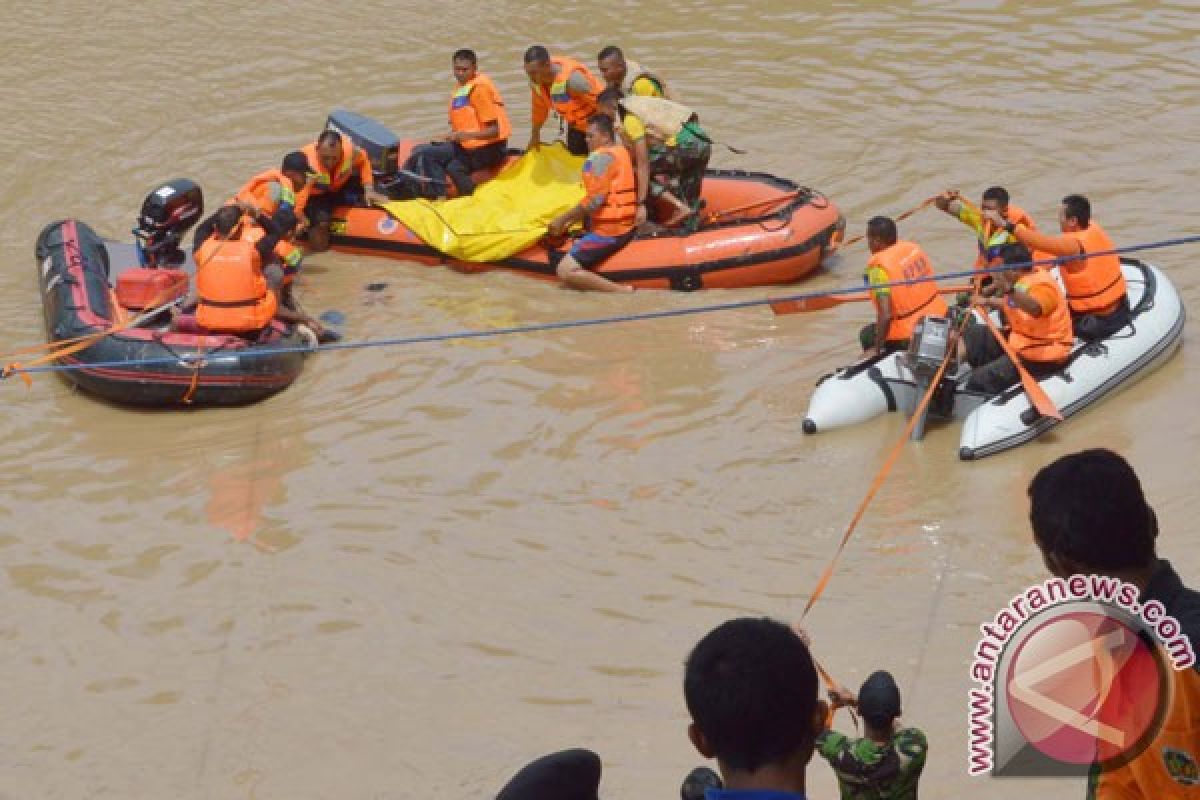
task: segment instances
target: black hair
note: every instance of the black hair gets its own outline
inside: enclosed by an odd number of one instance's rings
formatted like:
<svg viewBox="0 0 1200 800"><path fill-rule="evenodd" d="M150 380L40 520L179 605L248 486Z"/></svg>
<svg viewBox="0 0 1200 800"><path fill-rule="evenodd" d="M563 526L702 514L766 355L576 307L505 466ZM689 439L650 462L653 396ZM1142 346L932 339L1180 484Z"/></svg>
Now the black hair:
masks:
<svg viewBox="0 0 1200 800"><path fill-rule="evenodd" d="M237 205L226 205L219 209L214 216L214 226L216 230L221 236L225 237L229 236L242 217L243 211Z"/></svg>
<svg viewBox="0 0 1200 800"><path fill-rule="evenodd" d="M452 62L463 61L467 61L473 66L477 66L477 57L475 52L470 49L463 48L455 51L452 57Z"/></svg>
<svg viewBox="0 0 1200 800"><path fill-rule="evenodd" d="M723 623L697 642L685 664L684 691L686 704L694 722L717 757L728 768L753 772L768 764L782 763L799 751L812 748L815 740L814 719L817 706L817 675L812 657L803 641L788 626L770 619L739 618Z"/></svg>
<svg viewBox="0 0 1200 800"><path fill-rule="evenodd" d="M597 102L603 104L618 104L625 94L618 88L612 86L601 91L597 96Z"/></svg>
<svg viewBox="0 0 1200 800"><path fill-rule="evenodd" d="M604 114L598 113L589 117L587 123L589 127L594 127L603 132L610 138L615 137L615 130L612 118Z"/></svg>
<svg viewBox="0 0 1200 800"><path fill-rule="evenodd" d="M525 64L536 63L544 63L550 61L550 54L546 47L539 45L532 45L525 51L523 60Z"/></svg>
<svg viewBox="0 0 1200 800"><path fill-rule="evenodd" d="M993 186L985 190L982 196L983 201L995 200L1001 209L1008 206L1010 199L1009 193L1003 187Z"/></svg>
<svg viewBox="0 0 1200 800"><path fill-rule="evenodd" d="M601 61L615 56L620 58L623 62L624 58L622 50L618 47L614 45L608 45L599 52L597 56L597 61Z"/></svg>
<svg viewBox="0 0 1200 800"><path fill-rule="evenodd" d="M997 252L1003 264L1008 265L1022 265L1021 268L1027 270L1032 269L1031 261L1033 260L1031 251L1024 245L1020 243L1010 243L1001 246Z"/></svg>
<svg viewBox="0 0 1200 800"><path fill-rule="evenodd" d="M325 129L318 135L317 142L318 145L327 145L340 146L342 143L342 136L340 132L332 129Z"/></svg>
<svg viewBox="0 0 1200 800"><path fill-rule="evenodd" d="M1062 202L1065 209L1065 217L1076 219L1081 228L1087 228L1090 223L1091 210L1089 201L1084 195L1072 194L1063 198Z"/></svg>
<svg viewBox="0 0 1200 800"><path fill-rule="evenodd" d="M877 216L870 219L867 224L867 236L878 239L888 245L895 244L898 238L898 231L895 223L891 218L883 216Z"/></svg>
<svg viewBox="0 0 1200 800"><path fill-rule="evenodd" d="M1147 567L1156 559L1157 519L1146 502L1140 482L1130 465L1119 455L1109 450L1096 448L1065 456L1042 468L1029 484L1030 518L1035 540L1044 553L1066 558L1084 568L1107 571Z"/></svg>

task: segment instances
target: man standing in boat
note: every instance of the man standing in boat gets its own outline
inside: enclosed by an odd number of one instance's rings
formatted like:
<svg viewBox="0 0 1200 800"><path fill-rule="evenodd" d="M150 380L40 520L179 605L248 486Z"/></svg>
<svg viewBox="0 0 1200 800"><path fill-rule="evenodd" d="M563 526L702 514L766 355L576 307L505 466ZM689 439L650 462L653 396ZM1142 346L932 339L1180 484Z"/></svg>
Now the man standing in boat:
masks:
<svg viewBox="0 0 1200 800"><path fill-rule="evenodd" d="M632 292L633 287L616 283L590 270L626 245L634 236L637 201L634 171L628 150L614 140L613 120L602 114L595 114L588 120L586 136L591 153L581 169L587 195L578 205L561 214L548 224L548 233L553 236L563 235L574 224L586 220L587 233L575 241L568 253L563 256L556 269L558 277L567 285L575 289L614 292Z"/></svg>
<svg viewBox="0 0 1200 800"><path fill-rule="evenodd" d="M1110 252L1116 247L1105 231L1091 217L1090 201L1082 195L1074 194L1064 198L1058 214L1062 236L1051 236L1040 233L1027 225L1003 219L997 212L984 212L984 216L993 224L1002 227L1022 244L1033 250L1041 257L1071 257L1060 262L1059 273L1065 288L1076 335L1088 341L1107 337L1130 324L1131 318L1125 282L1118 255ZM1103 255L1088 255L1091 253L1108 253Z"/></svg>
<svg viewBox="0 0 1200 800"><path fill-rule="evenodd" d="M540 132L551 110L559 114L566 126L566 146L573 155L586 155L588 151L586 135L588 119L595 113L597 96L603 88L599 81L579 62L565 56L552 56L544 46L534 44L524 53L524 68L531 85L531 134L527 149L534 150L541 145Z"/></svg>
<svg viewBox="0 0 1200 800"><path fill-rule="evenodd" d="M1031 253L1021 244L1002 246L1000 253L1003 263L1020 266L994 275L992 284L974 299L978 306L1001 311L1009 324L1008 344L1036 378L1060 367L1070 355L1074 341L1067 301L1058 283L1047 270L1030 268ZM967 387L994 395L1016 383L1019 377L1016 366L1004 351L987 325L976 324L965 328L958 351L973 367Z"/></svg>
<svg viewBox="0 0 1200 800"><path fill-rule="evenodd" d="M946 316L949 308L938 292L930 260L915 242L898 240L896 223L890 217L877 216L868 221L866 233L867 246L872 254L865 271L865 280L871 288L870 296L876 311L876 320L859 331L863 350L877 355L907 349L916 323L926 315ZM914 279L920 282L894 286L885 285Z"/></svg>
<svg viewBox="0 0 1200 800"><path fill-rule="evenodd" d="M669 99L674 99L665 82L657 75L636 62L626 60L621 49L613 44L602 49L597 56L598 68L608 88L621 90L622 95L655 97Z"/></svg>
<svg viewBox="0 0 1200 800"><path fill-rule="evenodd" d="M452 71L458 86L450 99L449 122L452 131L442 138L417 147L405 167L430 179L434 194L445 195L447 174L454 183L458 197L471 195L476 187L471 172L499 166L504 162L511 126L501 95L489 76L477 71L477 56L473 50L460 49L452 56Z"/></svg>

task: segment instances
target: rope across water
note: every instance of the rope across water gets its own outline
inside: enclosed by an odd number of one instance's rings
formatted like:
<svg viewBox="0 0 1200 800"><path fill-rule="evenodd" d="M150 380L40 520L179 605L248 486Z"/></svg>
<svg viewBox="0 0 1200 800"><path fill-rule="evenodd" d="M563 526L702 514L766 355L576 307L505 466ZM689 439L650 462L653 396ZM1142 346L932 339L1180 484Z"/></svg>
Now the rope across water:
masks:
<svg viewBox="0 0 1200 800"><path fill-rule="evenodd" d="M400 346L505 336L546 331L589 327L638 321L680 317L766 306L783 301L799 301L867 291L868 287L860 285L804 293L783 295L676 309L671 309L610 316L548 322L481 330L463 330L444 333L333 343L315 347L254 348L241 352L226 351L217 357L249 359L293 352L326 352ZM148 366L185 363L189 364L212 355L201 352L171 357L72 364L48 364L24 368L12 363L0 373L0 381L11 376L111 367ZM901 286L934 281L958 280L989 272L996 272L1031 266L1049 266L1080 259L1085 256L1066 256L988 268L966 270L939 274L930 279L925 278L893 282L870 287L874 289L890 286ZM1088 256L1119 255L1200 243L1200 234L1133 245L1088 254Z"/></svg>

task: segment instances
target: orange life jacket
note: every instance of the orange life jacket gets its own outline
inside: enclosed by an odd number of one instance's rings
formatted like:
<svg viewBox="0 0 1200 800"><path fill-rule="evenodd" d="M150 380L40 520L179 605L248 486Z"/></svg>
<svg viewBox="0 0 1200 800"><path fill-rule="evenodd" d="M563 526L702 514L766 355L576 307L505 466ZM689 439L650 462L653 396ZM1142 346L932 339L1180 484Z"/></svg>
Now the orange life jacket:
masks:
<svg viewBox="0 0 1200 800"><path fill-rule="evenodd" d="M449 108L449 121L452 131L480 132L485 127L472 100L477 87L490 95L496 111L497 134L494 138L465 140L459 143L464 149L474 149L507 140L511 133L511 125L502 98L491 79L486 74L478 73L473 79L458 87L451 97Z"/></svg>
<svg viewBox="0 0 1200 800"><path fill-rule="evenodd" d="M342 135L342 154L337 165L331 172L325 170L318 160L316 141L302 148L301 152L305 154L313 171L304 191L304 197L338 191L357 173L366 187L371 185L369 159L364 151L353 144L347 136Z"/></svg>
<svg viewBox="0 0 1200 800"><path fill-rule="evenodd" d="M239 333L261 330L273 319L278 304L275 295L268 287L262 271L262 262L255 245L266 234L260 227L243 223L231 239L209 237L196 252L198 301L196 315L198 324L211 331Z"/></svg>
<svg viewBox="0 0 1200 800"><path fill-rule="evenodd" d="M889 247L873 254L866 267L879 267L885 271L889 282L931 278L925 282L890 287L892 318L885 339L890 342L910 339L916 323L926 315L945 316L948 312L948 306L939 294L933 278L934 272L926 255L916 243L901 240ZM878 299L872 294L872 302L878 307Z"/></svg>
<svg viewBox="0 0 1200 800"><path fill-rule="evenodd" d="M296 207L296 196L293 183L279 169L270 169L259 173L246 182L225 205L241 202L253 204L265 215L272 216L284 203ZM270 188L272 183L278 183L281 188L278 199L274 197Z"/></svg>
<svg viewBox="0 0 1200 800"><path fill-rule="evenodd" d="M603 193L605 197L604 205L590 215L590 231L599 235L616 237L626 234L633 228L638 205L635 175L628 149L619 145L610 145L593 151L583 166L583 181L589 197ZM593 173L593 159L604 153L612 158L604 176L598 177Z"/></svg>
<svg viewBox="0 0 1200 800"><path fill-rule="evenodd" d="M1036 269L1030 273L1021 277L1017 284L1026 287L1045 285L1052 287L1059 299L1055 309L1048 314L1036 317L1010 304L1003 309L1011 328L1008 341L1013 350L1024 360L1042 363L1058 363L1069 357L1074 341L1073 329L1068 305L1059 284L1051 274L1041 269Z"/></svg>
<svg viewBox="0 0 1200 800"><path fill-rule="evenodd" d="M539 84L532 87L535 94L539 96L565 120L570 127L585 133L587 120L596 112L596 98L604 87L583 64L573 59L563 56L552 56L551 63L557 67L556 78L549 89ZM571 73L579 71L587 80L591 88L588 94L580 96L570 94L567 89L567 83Z"/></svg>
<svg viewBox="0 0 1200 800"><path fill-rule="evenodd" d="M1059 267L1071 311L1078 314L1087 313L1107 313L1113 310L1126 293L1126 286L1118 255L1112 254L1061 262ZM1079 242L1084 253L1114 250L1114 243L1093 219L1085 230L1064 233Z"/></svg>

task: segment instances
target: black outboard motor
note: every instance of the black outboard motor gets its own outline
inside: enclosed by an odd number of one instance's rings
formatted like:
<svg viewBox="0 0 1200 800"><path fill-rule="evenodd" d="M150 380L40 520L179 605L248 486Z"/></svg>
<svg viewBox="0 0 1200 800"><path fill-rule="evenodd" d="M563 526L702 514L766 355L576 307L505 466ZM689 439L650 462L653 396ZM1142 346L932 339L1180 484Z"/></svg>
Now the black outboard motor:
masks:
<svg viewBox="0 0 1200 800"><path fill-rule="evenodd" d="M915 327L907 357L916 383L914 404L919 404L946 357L949 347L954 346L950 336L954 326L950 319L926 315ZM939 416L952 414L954 382L944 373L930 405L924 411L912 430L911 439L917 442L924 437L926 417L931 411ZM915 405L910 413L916 410Z"/></svg>
<svg viewBox="0 0 1200 800"><path fill-rule="evenodd" d="M203 213L203 198L200 186L191 180L181 178L166 183L151 191L144 200L137 222L137 227L132 231L137 241L137 249L141 265L149 267L181 266L187 257L179 245L185 233L198 221Z"/></svg>

